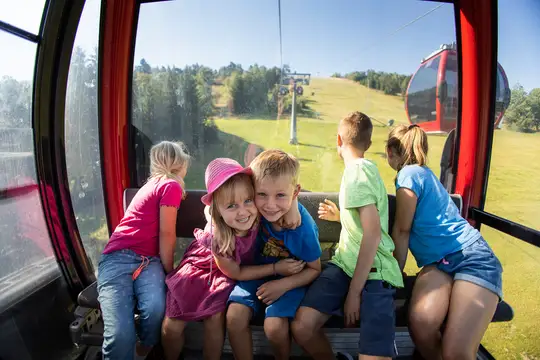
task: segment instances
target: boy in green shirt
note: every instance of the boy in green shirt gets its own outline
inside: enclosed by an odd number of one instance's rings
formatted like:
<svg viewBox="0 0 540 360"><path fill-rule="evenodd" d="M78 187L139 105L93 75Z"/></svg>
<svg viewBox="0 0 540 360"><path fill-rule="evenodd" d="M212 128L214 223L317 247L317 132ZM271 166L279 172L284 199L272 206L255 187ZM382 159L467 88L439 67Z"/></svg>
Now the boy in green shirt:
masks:
<svg viewBox="0 0 540 360"><path fill-rule="evenodd" d="M402 275L398 264L393 256L394 244L388 233L388 201L386 189L375 164L364 158L364 154L371 145L372 124L369 117L359 112L355 112L342 119L338 128L337 143L338 153L345 163L339 195L340 210L330 201L320 205L319 212L320 218L331 221L340 221L342 226L338 247L331 261L309 288L292 324L292 332L297 343L315 359L335 359L330 343L321 328L332 315L344 316L346 326L356 326L360 320L360 331L359 354L360 359L390 359L396 355L395 340L395 317L393 296L397 287L403 287ZM351 357L346 354L339 354L345 357Z"/></svg>

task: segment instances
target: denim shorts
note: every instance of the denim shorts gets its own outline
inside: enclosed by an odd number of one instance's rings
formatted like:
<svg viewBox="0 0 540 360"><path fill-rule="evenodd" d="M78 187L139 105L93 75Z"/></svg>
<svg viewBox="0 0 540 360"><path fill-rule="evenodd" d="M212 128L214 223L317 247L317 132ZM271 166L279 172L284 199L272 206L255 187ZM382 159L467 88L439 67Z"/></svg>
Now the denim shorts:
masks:
<svg viewBox="0 0 540 360"><path fill-rule="evenodd" d="M455 280L462 280L470 282L485 288L498 295L501 301L503 296L502 289L502 265L486 241L481 238L459 251L449 254L439 261L430 265L435 265L438 269L450 275Z"/></svg>
<svg viewBox="0 0 540 360"><path fill-rule="evenodd" d="M360 328L359 353L365 355L388 357L393 357L397 356L395 341L395 318L394 297L395 289L389 284L380 280L368 280L362 292L360 310ZM310 307L325 314L343 317L343 308L348 292L351 279L342 269L330 262L323 270L320 275L310 286L300 306Z"/></svg>
<svg viewBox="0 0 540 360"><path fill-rule="evenodd" d="M283 294L281 297L271 304L267 306L260 301L257 296L256 293L259 287L266 282L277 279L279 277L270 277L270 278L246 281L239 281L235 286L229 297L228 303L234 302L242 304L251 308L255 317L264 307L265 313L265 317L276 317L293 319L306 291L306 287L295 288Z"/></svg>

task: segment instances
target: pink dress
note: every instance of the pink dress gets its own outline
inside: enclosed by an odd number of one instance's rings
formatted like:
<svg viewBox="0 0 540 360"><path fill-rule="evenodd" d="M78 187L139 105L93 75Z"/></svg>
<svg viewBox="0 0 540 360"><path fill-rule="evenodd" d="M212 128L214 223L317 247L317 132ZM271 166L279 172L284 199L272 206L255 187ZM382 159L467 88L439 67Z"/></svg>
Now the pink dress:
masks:
<svg viewBox="0 0 540 360"><path fill-rule="evenodd" d="M194 231L195 238L187 249L179 266L166 277L166 283L168 288L166 302L166 317L179 319L185 321L199 321L221 312L225 311L229 296L232 291L236 281L227 277L218 268L211 250L211 235L208 223L204 230L198 229ZM258 228L251 229L246 237L236 237L235 250L233 258L238 264L252 264L255 252L255 245Z"/></svg>

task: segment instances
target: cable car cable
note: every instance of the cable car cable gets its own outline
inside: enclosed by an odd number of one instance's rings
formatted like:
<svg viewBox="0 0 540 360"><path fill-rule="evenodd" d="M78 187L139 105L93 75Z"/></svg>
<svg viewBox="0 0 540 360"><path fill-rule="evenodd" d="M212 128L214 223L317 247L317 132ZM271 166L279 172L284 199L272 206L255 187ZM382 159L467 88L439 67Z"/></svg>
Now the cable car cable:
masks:
<svg viewBox="0 0 540 360"><path fill-rule="evenodd" d="M282 37L282 31L281 12L281 0L278 0L278 15L279 31L280 51L280 70L281 68L280 75L280 86L282 85L283 73L283 64Z"/></svg>

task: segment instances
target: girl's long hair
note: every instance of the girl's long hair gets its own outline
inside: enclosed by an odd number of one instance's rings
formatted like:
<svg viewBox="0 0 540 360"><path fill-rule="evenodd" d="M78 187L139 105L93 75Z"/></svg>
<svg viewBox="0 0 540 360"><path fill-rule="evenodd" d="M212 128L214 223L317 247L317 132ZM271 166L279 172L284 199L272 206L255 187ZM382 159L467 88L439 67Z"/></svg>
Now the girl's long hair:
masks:
<svg viewBox="0 0 540 360"><path fill-rule="evenodd" d="M210 213L214 228L213 230L214 240L212 245L213 251L220 255L231 254L235 248L235 230L226 224L219 211L219 204L225 205L234 202L237 192L245 190L248 191L248 196L253 200L255 193L251 176L247 174L237 174L229 179L213 193L212 202L210 209ZM258 219L253 222L255 224Z"/></svg>
<svg viewBox="0 0 540 360"><path fill-rule="evenodd" d="M187 170L190 164L191 159L186 150L185 146L182 142L162 141L160 143L153 145L150 151L150 178L163 179L172 179L178 182L182 188L183 198L186 196L185 185L184 179L180 175L183 169Z"/></svg>
<svg viewBox="0 0 540 360"><path fill-rule="evenodd" d="M397 166L399 172L405 165L418 165L423 166L427 164L428 144L428 139L426 133L417 125L401 125L397 126L390 131L386 147L390 149L399 159Z"/></svg>

